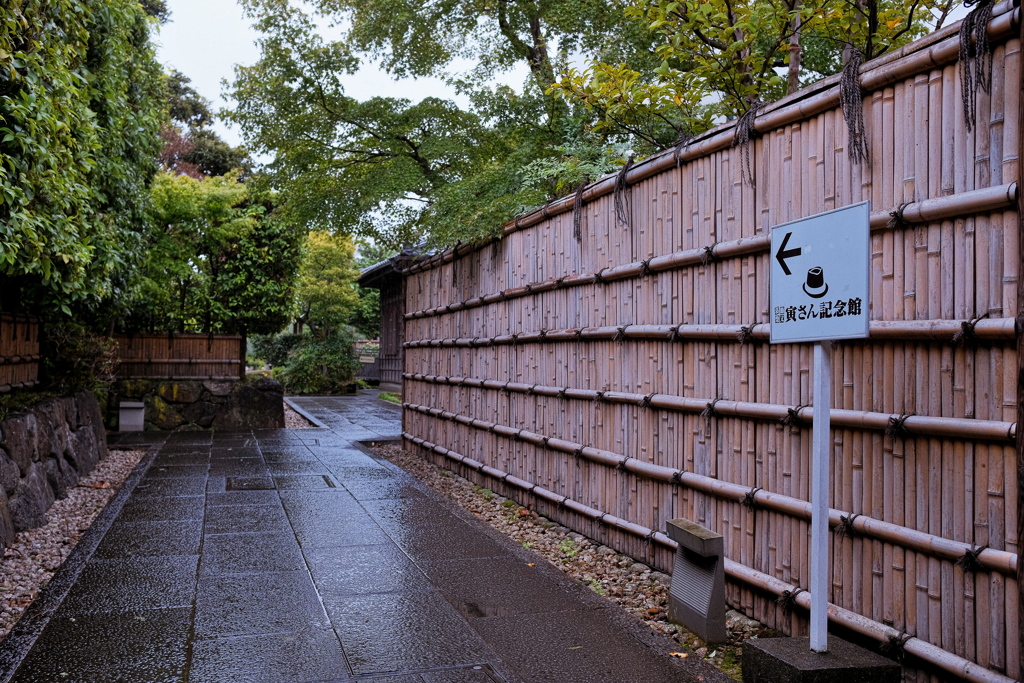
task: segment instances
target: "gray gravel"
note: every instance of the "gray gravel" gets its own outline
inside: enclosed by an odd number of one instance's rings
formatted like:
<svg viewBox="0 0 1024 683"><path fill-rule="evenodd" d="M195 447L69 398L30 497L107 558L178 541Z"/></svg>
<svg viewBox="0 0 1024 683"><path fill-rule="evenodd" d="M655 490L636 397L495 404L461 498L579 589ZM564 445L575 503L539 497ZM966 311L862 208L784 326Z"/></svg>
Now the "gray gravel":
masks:
<svg viewBox="0 0 1024 683"><path fill-rule="evenodd" d="M312 428L316 426L293 409L291 407L288 403L284 403L284 407L285 427L289 429L297 429Z"/></svg>
<svg viewBox="0 0 1024 683"><path fill-rule="evenodd" d="M69 555L79 540L145 454L144 450L123 451L111 450L107 458L99 463L93 471L70 490L66 498L56 501L47 512L45 525L17 534L14 543L5 550L0 565L0 640L3 639Z"/></svg>

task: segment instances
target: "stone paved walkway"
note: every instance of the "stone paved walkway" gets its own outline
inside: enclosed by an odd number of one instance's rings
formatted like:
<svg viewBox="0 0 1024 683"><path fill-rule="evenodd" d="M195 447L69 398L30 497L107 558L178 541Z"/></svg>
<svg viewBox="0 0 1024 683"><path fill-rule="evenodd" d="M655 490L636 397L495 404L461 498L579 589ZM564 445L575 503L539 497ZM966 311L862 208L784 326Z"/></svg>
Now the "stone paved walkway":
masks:
<svg viewBox="0 0 1024 683"><path fill-rule="evenodd" d="M308 430L118 435L122 444L155 442L152 463L81 570L67 596L52 613L32 616L40 635L25 656L25 633L0 645L0 661L18 682L193 682L374 681L378 683L489 683L504 681L657 682L725 679L699 661L668 658L668 641L389 464L376 461L353 442L398 435L401 412L369 395L356 397L296 399L295 404L326 426Z"/></svg>

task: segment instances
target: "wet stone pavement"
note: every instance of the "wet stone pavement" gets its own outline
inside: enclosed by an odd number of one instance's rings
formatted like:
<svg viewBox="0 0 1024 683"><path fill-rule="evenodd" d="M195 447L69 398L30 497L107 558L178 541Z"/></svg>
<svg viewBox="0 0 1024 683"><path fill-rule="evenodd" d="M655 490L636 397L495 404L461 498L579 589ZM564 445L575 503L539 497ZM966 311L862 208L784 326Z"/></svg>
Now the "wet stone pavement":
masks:
<svg viewBox="0 0 1024 683"><path fill-rule="evenodd" d="M399 435L401 412L368 394L354 397L293 399L295 405L324 425L316 429L238 432L113 435L112 446L151 445L150 465L91 555L81 562L68 594L50 614L35 613L19 630L42 630L33 646L24 634L0 644L0 671L13 671L14 682L138 682L361 681L381 683L483 683L523 681L689 681L722 679L716 671L666 656L671 644L610 603L543 562L510 541L388 463L374 459L354 443Z"/></svg>

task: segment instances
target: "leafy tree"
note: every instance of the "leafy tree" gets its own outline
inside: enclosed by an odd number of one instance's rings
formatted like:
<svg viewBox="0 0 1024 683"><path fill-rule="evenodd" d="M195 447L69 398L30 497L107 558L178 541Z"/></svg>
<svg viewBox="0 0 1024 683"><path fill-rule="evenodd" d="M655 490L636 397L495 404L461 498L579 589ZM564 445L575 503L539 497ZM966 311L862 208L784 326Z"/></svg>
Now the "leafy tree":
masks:
<svg viewBox="0 0 1024 683"><path fill-rule="evenodd" d="M151 21L136 0L16 0L0 4L0 288L8 297L37 310L71 313L72 307L92 307L103 298L118 294L118 284L140 253L148 203L147 186L156 168L162 101L158 66L150 39Z"/></svg>
<svg viewBox="0 0 1024 683"><path fill-rule="evenodd" d="M567 69L553 90L566 100L588 106L600 116L597 130L628 132L655 148L666 148L678 137L702 131L723 117L739 116L762 101L773 101L805 83L836 72L856 54L867 60L901 46L925 32L938 14L940 22L958 0L754 0L742 3L723 0L629 0L625 14L661 39L654 52L662 63L650 77L638 66L593 59L585 69Z"/></svg>
<svg viewBox="0 0 1024 683"><path fill-rule="evenodd" d="M254 151L275 156L266 169L268 183L286 197L285 209L291 218L312 230L343 229L396 249L426 237L431 246L491 237L513 216L550 198L549 183L522 170L537 159L561 160L559 147L568 135L582 140L587 121L543 92L551 85L559 63L576 49L594 49L603 54L642 54L640 32L626 25L617 5L599 0L560 0L541 4L444 2L435 5L366 1L310 3L320 14L351 27L338 42L321 38L316 19L283 0L246 0L244 5L261 33L262 58L255 66L238 68L232 90L238 107L230 114ZM452 102L430 97L419 102L377 97L362 103L344 93L343 77L357 68L361 56L379 57L390 71L398 76L443 75L472 98L473 110L465 111ZM522 93L489 84L493 74L519 62L529 65L531 76ZM454 59L475 58L478 65L468 74L448 74Z"/></svg>
<svg viewBox="0 0 1024 683"><path fill-rule="evenodd" d="M210 128L216 119L210 101L203 97L190 85L191 80L179 71L173 69L164 81L170 122L164 126L160 133L166 144L160 155L160 162L164 169L196 178L203 176L222 176L235 169L240 169L245 173L250 173L252 164L243 148L231 146Z"/></svg>
<svg viewBox="0 0 1024 683"><path fill-rule="evenodd" d="M122 328L134 331L164 331L274 333L287 323L292 309L301 248L301 232L275 215L271 201L256 196L234 175L199 179L162 172L155 179L153 190L153 231L146 251L139 296L121 322Z"/></svg>
<svg viewBox="0 0 1024 683"><path fill-rule="evenodd" d="M332 235L326 232L310 232L307 238L305 253L301 266L297 294L299 311L296 320L300 327L308 327L316 340L323 340L345 327L358 301L358 295L354 284L360 273L355 267L355 247L351 239L343 234Z"/></svg>

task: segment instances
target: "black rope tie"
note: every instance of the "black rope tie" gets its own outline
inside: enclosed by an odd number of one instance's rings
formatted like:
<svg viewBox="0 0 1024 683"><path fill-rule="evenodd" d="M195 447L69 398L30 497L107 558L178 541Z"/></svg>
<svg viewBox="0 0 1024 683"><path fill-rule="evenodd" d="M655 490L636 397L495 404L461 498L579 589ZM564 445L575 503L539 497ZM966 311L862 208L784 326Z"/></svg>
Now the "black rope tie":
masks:
<svg viewBox="0 0 1024 683"><path fill-rule="evenodd" d="M682 341L682 337L679 334L679 325L670 327L670 341L675 342Z"/></svg>
<svg viewBox="0 0 1024 683"><path fill-rule="evenodd" d="M644 543L646 546L650 546L653 544L657 531L653 529L644 537Z"/></svg>
<svg viewBox="0 0 1024 683"><path fill-rule="evenodd" d="M764 104L759 98L755 98L750 104L749 108L740 116L736 123L733 141L733 147L739 146L744 163L741 167L742 180L752 187L756 186L751 162L750 139L756 135L755 124L756 118L759 110Z"/></svg>
<svg viewBox="0 0 1024 683"><path fill-rule="evenodd" d="M747 343L756 344L758 341L754 335L753 328L753 324L748 326L741 326L740 330L737 335L737 339L742 346Z"/></svg>
<svg viewBox="0 0 1024 683"><path fill-rule="evenodd" d="M988 317L988 312L983 315L976 317L969 321L961 321L961 328L952 336L951 341L952 346L960 348L975 348L980 342L980 338L976 335L975 326L979 321Z"/></svg>
<svg viewBox="0 0 1024 683"><path fill-rule="evenodd" d="M913 636L905 632L903 632L898 635L890 635L887 641L881 644L880 651L887 656L893 656L901 662L904 658L906 653L905 648L906 644Z"/></svg>
<svg viewBox="0 0 1024 683"><path fill-rule="evenodd" d="M759 509L759 505L756 498L756 494L764 488L756 486L749 491L745 493L741 501L741 504L753 510Z"/></svg>
<svg viewBox="0 0 1024 683"><path fill-rule="evenodd" d="M608 513L606 512L602 512L599 516L595 518L595 521L600 525L604 525L605 523L605 517L606 517Z"/></svg>
<svg viewBox="0 0 1024 683"><path fill-rule="evenodd" d="M638 405L642 408L649 408L652 400L656 394L651 393L642 397Z"/></svg>
<svg viewBox="0 0 1024 683"><path fill-rule="evenodd" d="M562 287L564 283L565 279L565 276L561 276L563 277L560 277L554 281L554 289L558 289Z"/></svg>
<svg viewBox="0 0 1024 683"><path fill-rule="evenodd" d="M581 445L576 448L573 453L573 456L578 459L583 457L583 454L584 446Z"/></svg>
<svg viewBox="0 0 1024 683"><path fill-rule="evenodd" d="M781 607L784 615L789 615L796 606L796 598L800 593L805 592L804 589L798 587L792 590L783 591L775 600L776 604Z"/></svg>
<svg viewBox="0 0 1024 683"><path fill-rule="evenodd" d="M576 189L573 205L573 217L574 237L577 243L582 243L582 237L583 199L583 194L588 182L586 178L579 183Z"/></svg>
<svg viewBox="0 0 1024 683"><path fill-rule="evenodd" d="M684 473L683 470L676 470L672 476L672 483L675 485L682 485L682 477Z"/></svg>
<svg viewBox="0 0 1024 683"><path fill-rule="evenodd" d="M702 266L707 266L718 261L719 260L714 251L715 247L717 246L717 242L709 246L704 247L700 258Z"/></svg>
<svg viewBox="0 0 1024 683"><path fill-rule="evenodd" d="M604 391L596 391L594 399L595 403L601 403L605 401Z"/></svg>
<svg viewBox="0 0 1024 683"><path fill-rule="evenodd" d="M840 515L840 524L837 525L835 530L838 537L842 538L845 537L852 539L859 535L854 526L855 521L860 516L860 513L856 513L849 516Z"/></svg>
<svg viewBox="0 0 1024 683"><path fill-rule="evenodd" d="M527 396L531 396L535 395L537 385L531 385L527 390L526 394Z"/></svg>
<svg viewBox="0 0 1024 683"><path fill-rule="evenodd" d="M522 435L523 429L519 429L514 433L512 437L514 441L521 441L522 439Z"/></svg>
<svg viewBox="0 0 1024 683"><path fill-rule="evenodd" d="M641 268L641 277L648 276L654 274L650 266L650 263L653 257L649 258L645 259L640 262Z"/></svg>
<svg viewBox="0 0 1024 683"><path fill-rule="evenodd" d="M887 222L887 229L893 230L910 227L910 223L904 216L904 212L911 203L912 202L906 201L902 203L895 209L888 213L890 217Z"/></svg>
<svg viewBox="0 0 1024 683"><path fill-rule="evenodd" d="M547 330L545 329L541 329L538 333L538 337L540 341L544 341L546 339L547 335Z"/></svg>
<svg viewBox="0 0 1024 683"><path fill-rule="evenodd" d="M801 427L806 425L806 422L800 417L799 412L804 408L809 406L803 405L798 405L792 408L787 408L787 415L779 420L781 424L788 427Z"/></svg>
<svg viewBox="0 0 1024 683"><path fill-rule="evenodd" d="M616 176L613 197L614 209L617 223L630 228L630 216L632 205L631 194L627 195L626 190L630 187L625 177L634 164L634 155L631 154L624 165Z"/></svg>
<svg viewBox="0 0 1024 683"><path fill-rule="evenodd" d="M581 328L574 330L574 335L577 340L582 340L583 331L582 328Z"/></svg>
<svg viewBox="0 0 1024 683"><path fill-rule="evenodd" d="M615 470L625 472L627 468L626 469L626 464L629 458L624 458L616 463Z"/></svg>
<svg viewBox="0 0 1024 683"><path fill-rule="evenodd" d="M674 149L674 159L677 169L681 167L682 159L682 154L685 148L689 145L693 138L694 137L684 133L679 136L676 142Z"/></svg>
<svg viewBox="0 0 1024 683"><path fill-rule="evenodd" d="M557 395L558 398L563 400L567 400L567 391L571 388L567 386L561 389L560 389Z"/></svg>
<svg viewBox="0 0 1024 683"><path fill-rule="evenodd" d="M866 130L863 112L863 92L860 76L860 69L863 59L863 55L857 47L849 45L849 58L843 68L840 78L840 99L841 109L848 128L848 147L849 157L855 164L859 164L867 158Z"/></svg>
<svg viewBox="0 0 1024 683"><path fill-rule="evenodd" d="M905 413L898 416L894 415L890 416L888 421L888 425L885 430L885 435L895 438L904 438L910 435L905 425L906 420L913 415Z"/></svg>
<svg viewBox="0 0 1024 683"><path fill-rule="evenodd" d="M627 340L626 331L627 325L623 325L618 327L617 327L616 331L612 338L612 342L623 342Z"/></svg>
<svg viewBox="0 0 1024 683"><path fill-rule="evenodd" d="M514 346L518 345L519 341L519 335L518 333L514 333L510 336L511 344Z"/></svg>
<svg viewBox="0 0 1024 683"><path fill-rule="evenodd" d="M479 347L479 337L475 337L470 340L470 346L471 348L475 348Z"/></svg>
<svg viewBox="0 0 1024 683"><path fill-rule="evenodd" d="M976 95L979 89L990 92L992 78L992 47L988 41L987 27L992 15L994 4L993 0L965 0L964 7L977 6L963 19L959 34L959 69L961 78L962 98L965 125L968 132L972 131L976 123L977 113Z"/></svg>
<svg viewBox="0 0 1024 683"><path fill-rule="evenodd" d="M605 269L604 267L599 271L594 273L593 277L597 283L603 284L607 284L607 280L604 278L603 273Z"/></svg>
<svg viewBox="0 0 1024 683"><path fill-rule="evenodd" d="M549 448L549 445L550 437L544 436L541 440L542 446L545 448Z"/></svg>
<svg viewBox="0 0 1024 683"><path fill-rule="evenodd" d="M976 572L984 570L984 566L980 560L980 554L989 547L987 544L979 547L974 546L970 549L965 550L965 554L956 560L956 565L968 572Z"/></svg>
<svg viewBox="0 0 1024 683"><path fill-rule="evenodd" d="M714 400L706 404L705 408L700 415L705 421L706 432L711 430L712 418L717 417L718 414L715 407L717 403L723 399L719 398L715 398Z"/></svg>
<svg viewBox="0 0 1024 683"><path fill-rule="evenodd" d="M500 391L504 393L509 394L510 392L509 385L512 381L507 381L502 387Z"/></svg>

